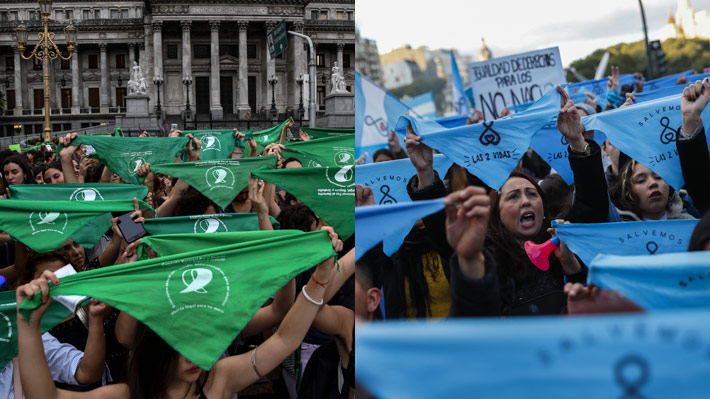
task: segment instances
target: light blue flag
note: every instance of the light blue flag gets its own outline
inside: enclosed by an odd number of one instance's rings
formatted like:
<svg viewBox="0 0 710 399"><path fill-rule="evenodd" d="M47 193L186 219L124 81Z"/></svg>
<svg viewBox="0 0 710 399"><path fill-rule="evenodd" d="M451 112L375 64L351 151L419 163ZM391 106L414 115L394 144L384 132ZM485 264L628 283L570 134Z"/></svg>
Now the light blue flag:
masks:
<svg viewBox="0 0 710 399"><path fill-rule="evenodd" d="M702 80L707 77L710 77L710 74L699 74L697 75L691 75L687 76L689 84L673 85L667 86L652 90L645 90L640 93L634 93L635 97L635 102L636 104L649 101L655 99L675 95L682 94L683 90L691 83L693 83L697 80Z"/></svg>
<svg viewBox="0 0 710 399"><path fill-rule="evenodd" d="M365 152L372 154L378 149L388 147L389 130L393 130L399 117L405 113L413 111L386 90L365 76L355 71L355 118L356 122L355 155L357 159Z"/></svg>
<svg viewBox="0 0 710 399"><path fill-rule="evenodd" d="M471 111L468 102L465 92L464 87L459 71L456 61L453 49L450 53L451 57L451 79L453 99L452 100L455 107L459 115L470 115Z"/></svg>
<svg viewBox="0 0 710 399"><path fill-rule="evenodd" d="M389 256L396 252L417 220L443 209L444 205L443 198L437 199L385 205L362 206L355 208L356 248L356 259L358 259L370 249L382 241L384 253Z"/></svg>
<svg viewBox="0 0 710 399"><path fill-rule="evenodd" d="M452 128L466 125L466 123L469 117L466 115L453 115L455 116L442 117L434 119L439 124L446 128Z"/></svg>
<svg viewBox="0 0 710 399"><path fill-rule="evenodd" d="M550 122L559 112L561 99L559 94L554 88L549 91L527 110L495 121L487 122L447 129L433 121L407 116L401 117L396 126L396 132L403 138L406 134L406 127L411 124L416 134L422 137L422 143L438 150L456 163L464 167L472 174L479 177L484 183L496 190L502 186L528 148L534 133Z"/></svg>
<svg viewBox="0 0 710 399"><path fill-rule="evenodd" d="M396 203L411 202L406 188L410 178L416 174L416 170L409 159L402 159L356 166L355 171L356 184L372 188L375 200L375 204L384 205ZM453 163L444 154L436 154L433 158L433 165L442 180Z"/></svg>
<svg viewBox="0 0 710 399"><path fill-rule="evenodd" d="M594 258L589 267L588 282L604 289L619 291L626 297L646 310L699 308L710 309L710 252L677 252L654 256L647 255L631 256L624 256L600 254Z"/></svg>
<svg viewBox="0 0 710 399"><path fill-rule="evenodd" d="M554 122L552 122L534 134L530 145L532 149L569 184L574 183L574 176L569 164L568 155L568 147L569 143L556 127ZM606 137L602 132L595 132L594 139L600 146L604 141Z"/></svg>
<svg viewBox="0 0 710 399"><path fill-rule="evenodd" d="M525 111L528 108L535 102L531 101L530 102L526 102L521 104L515 104L509 107L509 110L517 113Z"/></svg>
<svg viewBox="0 0 710 399"><path fill-rule="evenodd" d="M687 77L695 73L693 70L688 70L686 71L661 77L656 79L650 80L645 82L644 87L644 91L649 90L655 90L664 87L674 86L677 85L677 79L682 76L686 76Z"/></svg>
<svg viewBox="0 0 710 399"><path fill-rule="evenodd" d="M475 101L472 85L471 87L470 85L466 87L465 92L467 98L471 105L475 108Z"/></svg>
<svg viewBox="0 0 710 399"><path fill-rule="evenodd" d="M580 103L589 98L583 93L589 92L595 95L597 103L602 109L605 109L607 105L607 86L608 78L605 78L569 84L568 88L568 92L572 101L575 103ZM620 87L626 84L633 84L638 80L631 74L622 74L619 78L619 83Z"/></svg>
<svg viewBox="0 0 710 399"><path fill-rule="evenodd" d="M681 96L677 95L653 100L584 117L582 121L586 130L593 130L602 131L613 145L626 154L662 177L670 185L678 191L684 183L675 142L677 133L682 123L681 106ZM701 114L706 130L710 124L710 108L706 107Z"/></svg>
<svg viewBox="0 0 710 399"><path fill-rule="evenodd" d="M698 221L697 219L650 221L632 222L577 224L559 224L554 220L552 224L558 237L588 266L599 253L618 255L653 255L686 251L690 237Z"/></svg>
<svg viewBox="0 0 710 399"><path fill-rule="evenodd" d="M419 115L423 117L430 118L436 118L437 116L436 108L432 92L427 92L427 93L417 96L403 103L410 108Z"/></svg>
<svg viewBox="0 0 710 399"><path fill-rule="evenodd" d="M643 314L563 317L559 316L445 320L435 322L417 321L396 321L359 323L355 341L358 365L355 378L376 398L448 398L509 399L531 398L560 399L572 397L622 399L664 399L669 398L704 399L708 397L707 381L710 374L710 313L705 310L690 310L682 312Z"/></svg>

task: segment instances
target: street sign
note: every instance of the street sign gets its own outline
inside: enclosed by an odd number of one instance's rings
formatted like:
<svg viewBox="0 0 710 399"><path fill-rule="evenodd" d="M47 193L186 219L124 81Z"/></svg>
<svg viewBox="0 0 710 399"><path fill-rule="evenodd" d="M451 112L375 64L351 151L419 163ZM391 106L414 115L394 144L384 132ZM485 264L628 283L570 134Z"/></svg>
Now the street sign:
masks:
<svg viewBox="0 0 710 399"><path fill-rule="evenodd" d="M288 41L287 34L286 23L283 19L280 23L275 26L273 30L269 31L267 34L267 43L270 54L272 60L282 52L288 48Z"/></svg>

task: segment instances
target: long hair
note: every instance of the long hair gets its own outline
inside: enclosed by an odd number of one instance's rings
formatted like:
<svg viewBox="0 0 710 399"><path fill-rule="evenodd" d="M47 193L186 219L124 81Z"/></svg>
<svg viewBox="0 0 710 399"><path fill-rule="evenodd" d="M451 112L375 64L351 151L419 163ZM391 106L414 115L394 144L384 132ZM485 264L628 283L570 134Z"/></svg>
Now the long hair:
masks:
<svg viewBox="0 0 710 399"><path fill-rule="evenodd" d="M2 164L2 177L5 187L8 187L8 183L4 173L4 167L10 163L14 163L18 165L23 172L24 176L23 184L35 184L34 176L31 168L27 160L24 156L18 154L10 156L5 159Z"/></svg>
<svg viewBox="0 0 710 399"><path fill-rule="evenodd" d="M630 159L619 174L618 187L614 188L618 192L617 205L619 209L633 212L638 218L643 218L642 211L639 206L639 200L632 191L632 179L635 167L635 166L639 164L635 159ZM669 189L668 198L668 202L664 208L668 209L672 200L675 190L668 184Z"/></svg>
<svg viewBox="0 0 710 399"><path fill-rule="evenodd" d="M497 262L498 274L501 290L501 304L503 313L508 314L514 298L510 298L502 293L514 293L515 282L524 280L527 276L529 260L517 237L504 226L500 217L500 193L494 190L490 192L491 204L491 209L486 243L488 248L493 248L496 253L494 255ZM508 179L516 177L525 179L533 185L542 200L544 218L540 230L530 239L538 244L548 239L546 230L549 226L550 219L546 205L547 201L544 192L533 178L523 172L513 171Z"/></svg>
<svg viewBox="0 0 710 399"><path fill-rule="evenodd" d="M135 347L131 353L128 361L127 382L131 395L131 399L160 399L165 398L166 391L174 381L177 371L179 354L159 336L144 324L139 322L135 334ZM198 392L202 390L210 373L202 373L197 382Z"/></svg>

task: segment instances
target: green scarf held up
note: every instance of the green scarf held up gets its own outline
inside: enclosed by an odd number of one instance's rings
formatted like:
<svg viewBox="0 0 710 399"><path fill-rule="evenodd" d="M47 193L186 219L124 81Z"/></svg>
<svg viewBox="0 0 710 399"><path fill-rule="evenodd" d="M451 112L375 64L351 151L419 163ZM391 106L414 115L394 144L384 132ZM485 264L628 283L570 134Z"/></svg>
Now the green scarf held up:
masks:
<svg viewBox="0 0 710 399"><path fill-rule="evenodd" d="M318 139L323 138L335 136L348 135L355 134L355 128L350 129L328 128L301 127L301 131L302 130L314 138Z"/></svg>
<svg viewBox="0 0 710 399"><path fill-rule="evenodd" d="M277 160L276 156L245 158L214 161L196 162L174 163L155 165L151 165L151 172L162 173L166 175L179 178L199 191L222 208L226 208L237 195L248 185L250 172L261 167L275 168Z"/></svg>
<svg viewBox="0 0 710 399"><path fill-rule="evenodd" d="M342 240L347 240L354 232L354 216L355 190L354 167L350 165L340 167L295 168L272 170L261 169L252 172L253 176L263 179L287 191L306 205L322 219L334 228Z"/></svg>
<svg viewBox="0 0 710 399"><path fill-rule="evenodd" d="M156 218L146 219L144 226L146 231L151 235L168 234L193 233L215 233L228 232L251 231L259 230L258 215L255 213L224 213L222 214L212 214ZM269 216L272 225L275 230L279 229L280 225L273 217Z"/></svg>
<svg viewBox="0 0 710 399"><path fill-rule="evenodd" d="M148 191L147 187L138 185L107 183L60 183L62 184L36 185L10 185L11 200L40 200L59 201L63 200L78 201L121 200L121 199L132 200L133 198L144 199ZM111 228L111 213L100 215L70 236L73 240L86 248L92 248L107 230Z"/></svg>
<svg viewBox="0 0 710 399"><path fill-rule="evenodd" d="M18 354L17 333L16 291L8 291L0 292L0 371ZM41 329L43 333L49 330L59 323L71 314L70 310L58 302L53 302L43 316L41 323Z"/></svg>
<svg viewBox="0 0 710 399"><path fill-rule="evenodd" d="M205 370L210 369L267 298L299 273L335 255L327 230L283 236L284 232L274 231L274 237L223 246L204 249L92 270L61 278L57 286L50 284L50 296L65 295L80 295L92 297L124 311L148 326L167 343L193 363ZM28 319L31 311L40 305L41 297L36 295L32 300L24 299L19 311ZM212 235L196 234L191 242L196 242Z"/></svg>
<svg viewBox="0 0 710 399"><path fill-rule="evenodd" d="M273 143L278 143L280 138L281 132L283 128L289 121L288 119L280 124L271 128L259 131L250 132L243 132L248 140L253 137L257 145L257 149L256 154L261 154L267 145ZM245 151L251 151L251 147L245 141Z"/></svg>
<svg viewBox="0 0 710 399"><path fill-rule="evenodd" d="M224 129L220 129L218 130L202 130L184 131L182 135L192 134L194 138L201 140L202 144L200 150L200 161L223 160L228 158L234 150L235 144L234 134L232 130ZM187 157L183 157L183 161L187 161Z"/></svg>
<svg viewBox="0 0 710 399"><path fill-rule="evenodd" d="M0 202L0 229L7 232L21 242L37 252L48 252L56 250L69 238L88 223L109 212L128 212L134 210L133 200L111 200L87 202L67 201L46 201L9 200ZM140 209L153 209L147 204L139 200Z"/></svg>
<svg viewBox="0 0 710 399"><path fill-rule="evenodd" d="M305 167L338 166L354 165L354 135L344 135L306 141L284 143L285 148L282 152L282 158L296 157L301 163Z"/></svg>
<svg viewBox="0 0 710 399"><path fill-rule="evenodd" d="M145 178L136 174L139 167L146 163L157 164L173 162L180 153L184 151L189 139L184 137L177 138L125 137L116 137L112 136L98 137L81 135L72 141L72 145L92 145L96 151L88 157L98 159L113 172L117 174L130 184L142 184ZM57 146L57 152L65 147Z"/></svg>

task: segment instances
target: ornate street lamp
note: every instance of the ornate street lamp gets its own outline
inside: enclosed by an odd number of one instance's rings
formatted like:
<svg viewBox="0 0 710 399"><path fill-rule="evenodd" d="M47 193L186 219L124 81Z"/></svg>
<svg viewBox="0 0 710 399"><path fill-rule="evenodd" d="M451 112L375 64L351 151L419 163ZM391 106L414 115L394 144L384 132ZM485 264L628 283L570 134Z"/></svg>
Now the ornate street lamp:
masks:
<svg viewBox="0 0 710 399"><path fill-rule="evenodd" d="M153 82L156 86L157 96L156 115L157 114L159 119L163 118L162 117L162 113L160 97L160 87L163 83L163 81L164 81L162 77L154 77Z"/></svg>
<svg viewBox="0 0 710 399"><path fill-rule="evenodd" d="M278 82L278 79L273 73L271 77L268 81L268 82L272 87L272 101L271 110L272 118L276 118L277 114L277 110L275 104L275 86Z"/></svg>
<svg viewBox="0 0 710 399"><path fill-rule="evenodd" d="M119 75L117 81L117 86L120 87L122 86L123 80L122 82L122 77L119 71Z"/></svg>
<svg viewBox="0 0 710 399"><path fill-rule="evenodd" d="M298 111L299 121L299 125L302 125L302 121L305 111L303 104L303 84L304 82L303 75L299 75L297 79L297 84L299 85L300 95L300 99Z"/></svg>
<svg viewBox="0 0 710 399"><path fill-rule="evenodd" d="M48 30L49 18L52 6L52 0L38 0L43 23L44 31L38 33L38 37L39 41L28 57L24 55L25 47L28 37L28 28L22 21L16 29L16 40L18 44L20 54L23 59L28 60L35 58L43 61L44 92L45 126L44 130L45 136L45 141L50 141L51 137L50 119L49 66L49 61L60 58L66 61L70 60L73 54L78 32L70 20L68 26L64 28L68 55L65 57L54 42L55 33Z"/></svg>
<svg viewBox="0 0 710 399"><path fill-rule="evenodd" d="M188 75L183 78L183 84L186 86L187 92L186 102L185 119L190 119L191 115L190 100L190 86L192 83L192 78Z"/></svg>

